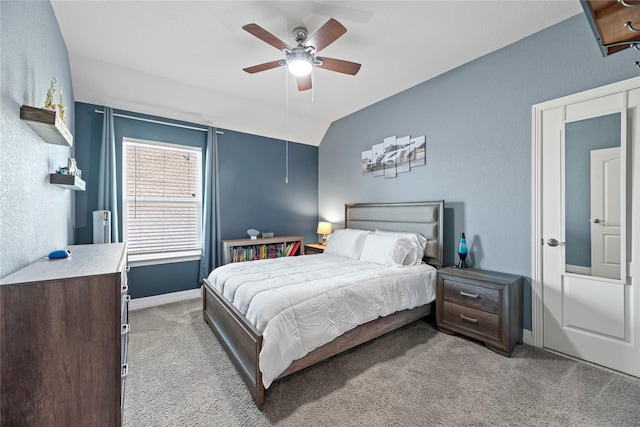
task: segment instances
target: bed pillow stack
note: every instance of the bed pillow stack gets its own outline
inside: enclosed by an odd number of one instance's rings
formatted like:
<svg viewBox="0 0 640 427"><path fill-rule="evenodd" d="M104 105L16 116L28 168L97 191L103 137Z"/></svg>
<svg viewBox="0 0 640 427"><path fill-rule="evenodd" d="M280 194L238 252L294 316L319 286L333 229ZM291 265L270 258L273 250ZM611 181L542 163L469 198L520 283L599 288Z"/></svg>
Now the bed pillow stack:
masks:
<svg viewBox="0 0 640 427"><path fill-rule="evenodd" d="M349 258L355 260L359 259L362 252L365 241L368 235L372 233L370 231L355 229L340 229L333 232L327 241L324 253L328 254L332 254Z"/></svg>
<svg viewBox="0 0 640 427"><path fill-rule="evenodd" d="M407 258L404 260L403 265L410 265L421 264L424 256L427 243L427 239L422 234L418 233L406 232L386 231L377 229L374 234L381 236L393 236L403 238L409 241L412 249L407 255Z"/></svg>
<svg viewBox="0 0 640 427"><path fill-rule="evenodd" d="M378 230L374 232L357 229L341 229L335 231L327 241L324 253L336 255L356 260L360 260L393 267L421 264L427 242L426 238L418 233L397 232Z"/></svg>
<svg viewBox="0 0 640 427"><path fill-rule="evenodd" d="M360 260L391 267L401 267L405 265L412 265L416 250L412 243L408 239L399 236L370 234L366 239L365 244L360 257Z"/></svg>

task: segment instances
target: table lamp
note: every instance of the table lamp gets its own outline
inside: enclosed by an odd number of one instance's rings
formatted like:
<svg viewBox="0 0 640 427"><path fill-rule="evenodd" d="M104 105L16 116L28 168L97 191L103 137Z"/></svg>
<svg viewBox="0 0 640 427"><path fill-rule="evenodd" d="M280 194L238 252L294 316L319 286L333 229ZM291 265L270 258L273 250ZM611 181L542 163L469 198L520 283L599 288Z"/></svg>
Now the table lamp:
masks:
<svg viewBox="0 0 640 427"><path fill-rule="evenodd" d="M317 230L317 234L321 234L323 235L322 240L322 245L326 245L326 235L331 233L332 232L331 223L327 222L319 222L318 225Z"/></svg>

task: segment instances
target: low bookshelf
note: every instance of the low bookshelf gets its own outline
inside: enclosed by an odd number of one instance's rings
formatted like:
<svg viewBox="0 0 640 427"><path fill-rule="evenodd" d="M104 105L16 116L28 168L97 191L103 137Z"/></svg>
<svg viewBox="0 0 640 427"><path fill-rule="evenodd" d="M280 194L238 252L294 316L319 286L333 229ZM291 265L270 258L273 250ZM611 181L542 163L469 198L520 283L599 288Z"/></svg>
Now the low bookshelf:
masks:
<svg viewBox="0 0 640 427"><path fill-rule="evenodd" d="M221 240L221 261L222 265L234 262L239 262L298 255L304 255L304 238L300 236L283 236L279 237L251 239Z"/></svg>

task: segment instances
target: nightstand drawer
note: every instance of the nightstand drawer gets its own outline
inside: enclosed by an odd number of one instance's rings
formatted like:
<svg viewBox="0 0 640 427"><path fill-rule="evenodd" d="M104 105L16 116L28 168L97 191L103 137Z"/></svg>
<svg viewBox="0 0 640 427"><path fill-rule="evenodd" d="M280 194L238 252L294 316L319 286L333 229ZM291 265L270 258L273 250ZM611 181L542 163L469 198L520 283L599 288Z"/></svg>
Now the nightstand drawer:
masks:
<svg viewBox="0 0 640 427"><path fill-rule="evenodd" d="M498 313L500 308L501 297L499 289L478 286L470 283L459 282L445 277L443 281L444 300L470 307L492 312L493 313Z"/></svg>
<svg viewBox="0 0 640 427"><path fill-rule="evenodd" d="M463 306L445 301L444 304L444 314L443 323L447 324L451 324L470 331L481 334L492 339L500 340L499 329L499 315Z"/></svg>

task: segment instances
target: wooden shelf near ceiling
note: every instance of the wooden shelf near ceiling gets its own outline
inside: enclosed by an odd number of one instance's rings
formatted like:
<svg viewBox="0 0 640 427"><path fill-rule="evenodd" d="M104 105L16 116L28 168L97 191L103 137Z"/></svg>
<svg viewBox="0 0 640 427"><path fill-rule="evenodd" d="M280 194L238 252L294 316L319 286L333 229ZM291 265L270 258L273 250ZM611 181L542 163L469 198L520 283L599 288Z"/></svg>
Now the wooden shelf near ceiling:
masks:
<svg viewBox="0 0 640 427"><path fill-rule="evenodd" d="M67 146L71 147L73 143L73 137L62 120L55 110L34 107L23 105L20 110L20 118L37 134L46 142L52 144Z"/></svg>
<svg viewBox="0 0 640 427"><path fill-rule="evenodd" d="M615 52L629 48L631 45L623 42L632 42L636 41L640 43L640 33L631 30L624 25L629 21L633 28L640 29L640 3L636 0L625 0L631 6L625 6L621 2L614 0L605 1L599 0L581 0L586 15L605 56ZM615 46L611 46L611 44L623 43Z"/></svg>

